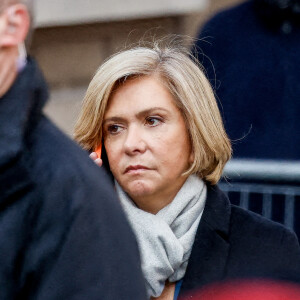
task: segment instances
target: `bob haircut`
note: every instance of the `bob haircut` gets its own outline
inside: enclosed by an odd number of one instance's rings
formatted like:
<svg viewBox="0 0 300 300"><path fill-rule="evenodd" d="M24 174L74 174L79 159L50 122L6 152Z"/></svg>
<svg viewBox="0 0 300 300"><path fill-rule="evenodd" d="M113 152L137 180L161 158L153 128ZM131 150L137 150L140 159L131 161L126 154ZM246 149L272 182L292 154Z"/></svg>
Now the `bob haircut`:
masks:
<svg viewBox="0 0 300 300"><path fill-rule="evenodd" d="M231 145L224 128L214 93L202 69L196 60L191 58L187 49L177 45L170 45L160 46L159 42L155 42L150 45L136 47L118 53L109 58L97 71L88 88L83 102L82 109L75 127L75 139L85 150L92 151L102 144L102 126L107 106L110 98L119 85L130 79L142 76L159 76L161 83L166 86L174 98L174 102L181 112L185 120L191 142L194 160L190 167L184 174L195 174L214 185L219 181L226 163L231 158Z"/></svg>

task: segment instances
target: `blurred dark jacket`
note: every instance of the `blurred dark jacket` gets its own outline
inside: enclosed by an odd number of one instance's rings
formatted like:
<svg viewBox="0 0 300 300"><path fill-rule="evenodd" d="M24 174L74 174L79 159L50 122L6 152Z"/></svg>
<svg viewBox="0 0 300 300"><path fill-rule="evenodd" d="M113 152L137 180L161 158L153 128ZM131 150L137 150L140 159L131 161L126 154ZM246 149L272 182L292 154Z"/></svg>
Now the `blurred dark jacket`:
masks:
<svg viewBox="0 0 300 300"><path fill-rule="evenodd" d="M185 276L184 276L179 299L185 294L211 283L231 279L238 279L256 277L296 280L300 279L300 250L298 241L295 234L281 225L269 220L249 211L244 210L231 204L228 199L218 187L208 185L207 201L200 222L195 239Z"/></svg>
<svg viewBox="0 0 300 300"><path fill-rule="evenodd" d="M0 299L90 299L145 299L143 278L140 269L139 255L134 237L122 212L110 181L102 170L94 165L86 153L60 132L43 114L41 110L47 98L47 88L35 63L31 59L12 87L4 97L0 99Z"/></svg>
<svg viewBox="0 0 300 300"><path fill-rule="evenodd" d="M250 0L218 14L205 24L198 35L197 48L194 52L203 64L220 102L220 108L225 121L225 127L233 143L233 151L234 157L282 159L300 160L300 125L299 121L300 105L300 0Z"/></svg>

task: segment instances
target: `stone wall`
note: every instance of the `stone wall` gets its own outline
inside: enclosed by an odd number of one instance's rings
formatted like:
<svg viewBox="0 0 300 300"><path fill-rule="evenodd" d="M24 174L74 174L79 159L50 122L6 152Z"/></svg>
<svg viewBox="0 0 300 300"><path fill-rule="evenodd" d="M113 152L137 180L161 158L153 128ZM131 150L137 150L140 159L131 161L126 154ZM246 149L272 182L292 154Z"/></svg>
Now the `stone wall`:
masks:
<svg viewBox="0 0 300 300"><path fill-rule="evenodd" d="M139 19L135 18L131 18L122 20L106 21L78 24L66 24L59 26L39 26L34 33L30 52L36 57L42 69L49 84L51 93L51 98L45 109L46 114L64 131L71 136L74 124L80 108L80 104L88 84L99 65L110 55L133 43L151 36L161 37L167 34L181 34L191 36L195 36L199 28L207 20L218 11L227 7L243 1L244 0L212 0L206 9L192 13L177 14L173 14L169 16L147 17Z"/></svg>

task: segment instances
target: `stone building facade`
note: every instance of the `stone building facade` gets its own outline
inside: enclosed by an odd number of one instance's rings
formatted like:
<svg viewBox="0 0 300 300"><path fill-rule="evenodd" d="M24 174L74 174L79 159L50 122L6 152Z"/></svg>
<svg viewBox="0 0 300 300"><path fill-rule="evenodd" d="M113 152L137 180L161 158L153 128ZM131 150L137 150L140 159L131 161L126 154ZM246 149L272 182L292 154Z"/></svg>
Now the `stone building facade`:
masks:
<svg viewBox="0 0 300 300"><path fill-rule="evenodd" d="M69 135L71 135L81 102L88 84L99 65L109 56L125 47L152 36L160 37L169 34L179 34L193 37L204 22L220 10L243 1L243 0L152 0L151 2L143 0L53 0L38 0L35 7L36 15L36 29L33 36L30 52L37 58L49 84L51 93L51 99L44 110L54 122Z"/></svg>

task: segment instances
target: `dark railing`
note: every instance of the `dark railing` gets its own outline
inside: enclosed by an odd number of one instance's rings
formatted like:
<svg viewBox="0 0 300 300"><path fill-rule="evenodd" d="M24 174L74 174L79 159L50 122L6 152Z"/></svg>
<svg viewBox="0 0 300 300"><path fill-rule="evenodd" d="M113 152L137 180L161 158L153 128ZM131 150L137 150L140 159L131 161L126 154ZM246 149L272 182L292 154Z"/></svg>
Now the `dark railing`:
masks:
<svg viewBox="0 0 300 300"><path fill-rule="evenodd" d="M220 184L221 189L228 194L232 202L246 209L249 209L261 214L267 218L283 223L286 226L296 231L300 238L300 161L282 161L260 160L236 159L229 162L226 166L224 172L224 178Z"/></svg>

